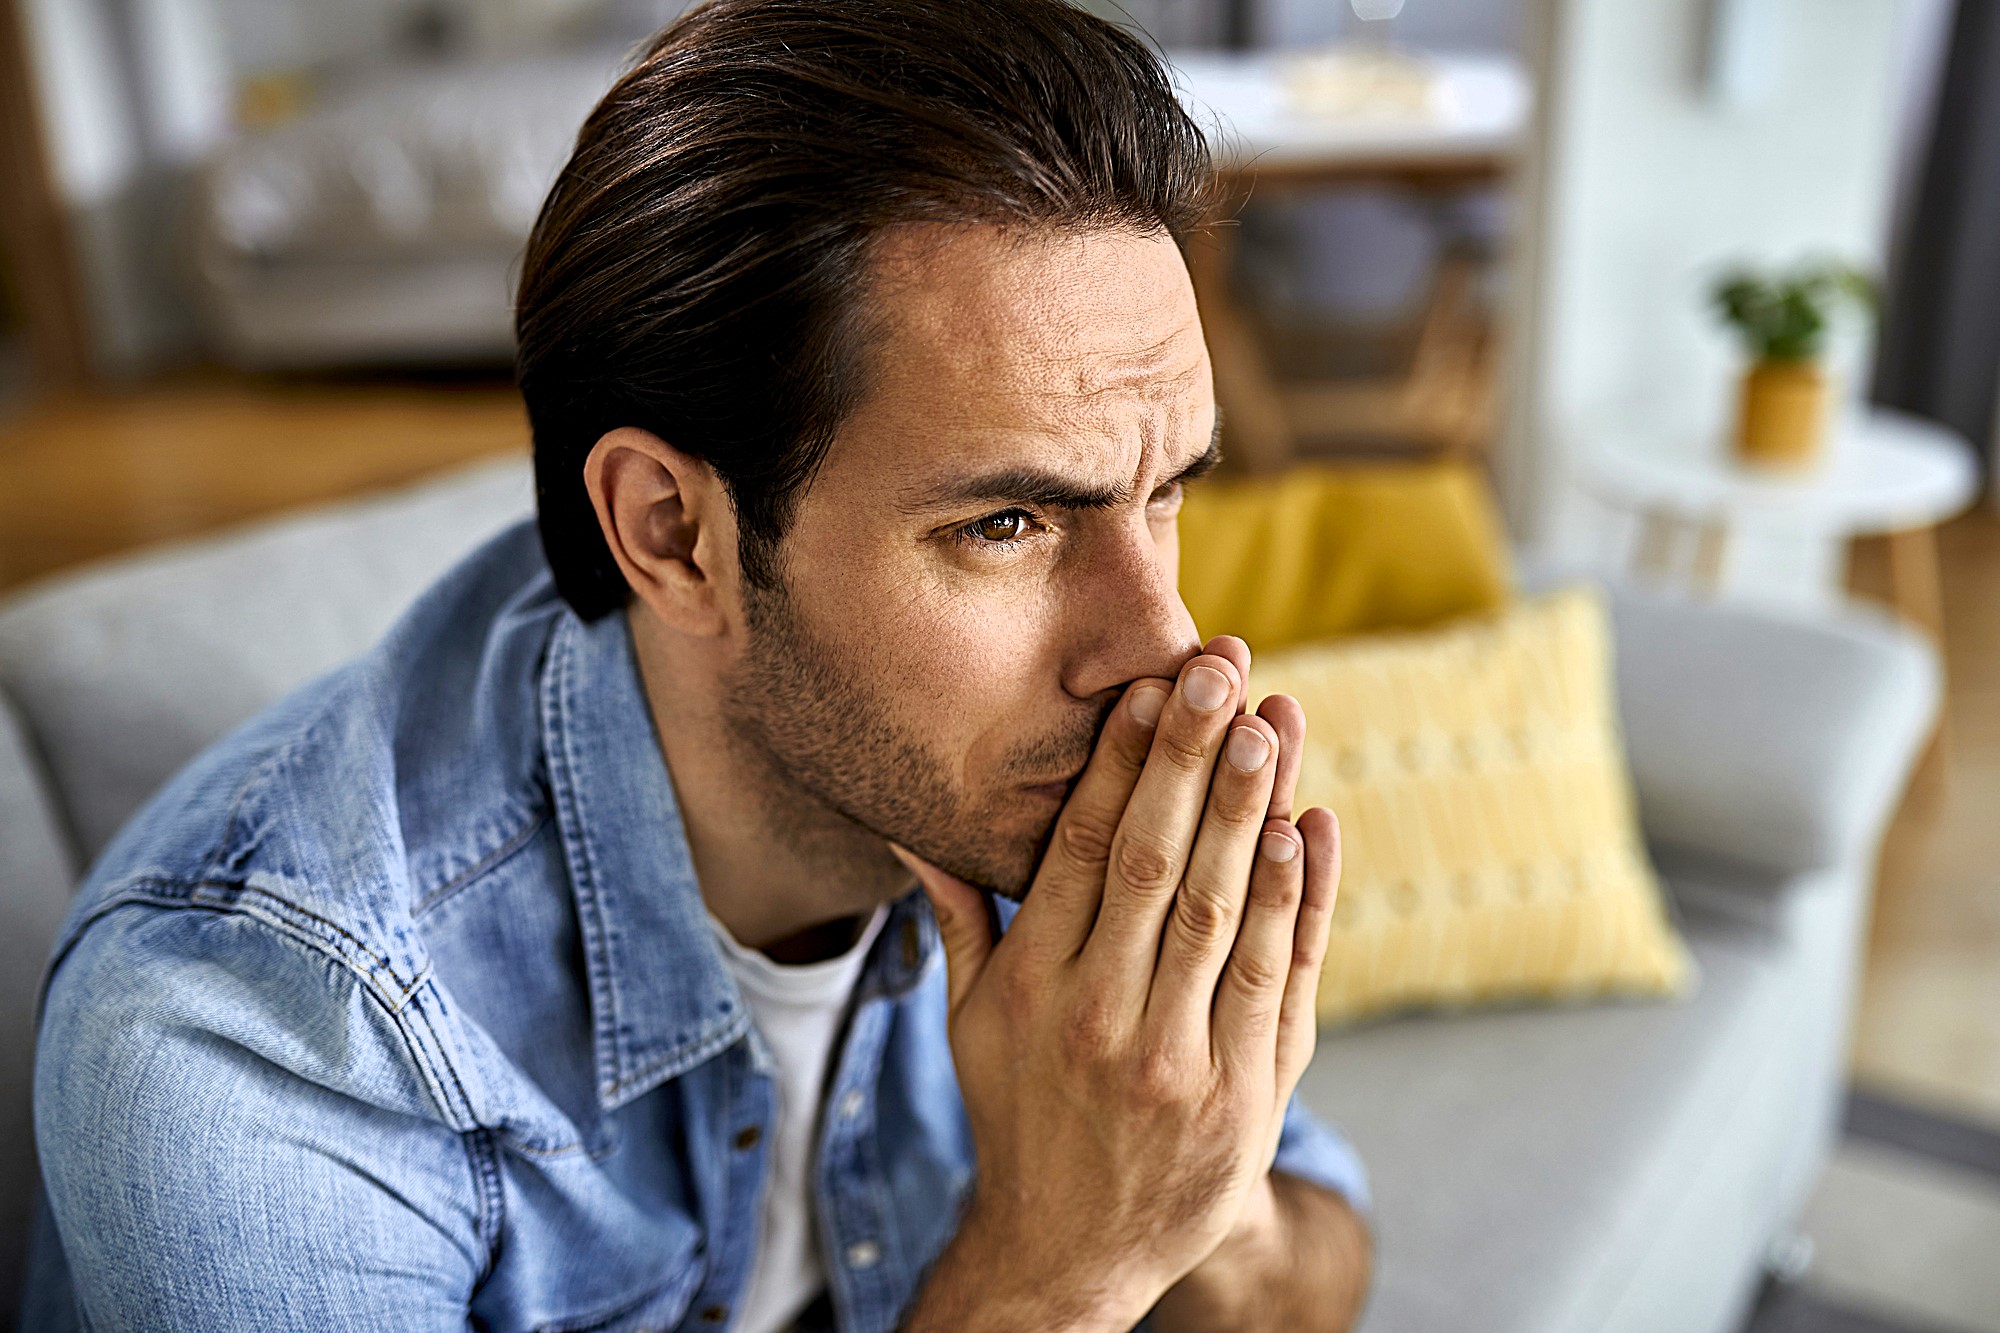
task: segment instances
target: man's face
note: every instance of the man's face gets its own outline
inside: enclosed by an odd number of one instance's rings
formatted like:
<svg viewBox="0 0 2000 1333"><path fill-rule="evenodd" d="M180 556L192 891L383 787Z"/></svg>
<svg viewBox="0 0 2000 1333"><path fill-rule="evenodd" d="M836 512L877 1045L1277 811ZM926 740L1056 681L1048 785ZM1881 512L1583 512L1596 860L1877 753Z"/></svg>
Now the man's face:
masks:
<svg viewBox="0 0 2000 1333"><path fill-rule="evenodd" d="M1018 898L1024 892L1041 844L1122 685L1142 675L1170 676L1200 644L1176 589L1179 480L1211 463L1215 412L1208 359L1185 266L1171 239L1123 232L1015 235L988 228L920 228L896 235L882 248L874 299L885 329L871 351L871 387L802 498L781 549L783 591L750 595L750 641L729 682L732 724L805 799L815 800L971 882Z"/></svg>

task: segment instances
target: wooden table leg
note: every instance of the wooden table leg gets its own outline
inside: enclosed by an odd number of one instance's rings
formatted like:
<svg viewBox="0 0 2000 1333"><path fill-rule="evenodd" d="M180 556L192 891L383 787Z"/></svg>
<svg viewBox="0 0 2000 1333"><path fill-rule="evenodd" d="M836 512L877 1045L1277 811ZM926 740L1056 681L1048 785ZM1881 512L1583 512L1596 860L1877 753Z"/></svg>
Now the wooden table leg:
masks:
<svg viewBox="0 0 2000 1333"><path fill-rule="evenodd" d="M1942 651L1944 627L1941 571L1934 528L1925 527L1886 534L1885 539L1893 602L1898 612L1929 635Z"/></svg>
<svg viewBox="0 0 2000 1333"><path fill-rule="evenodd" d="M1295 445L1282 391L1259 346L1249 320L1235 300L1228 281L1235 227L1225 222L1191 236L1188 248L1189 269L1210 356L1225 445L1233 458L1251 472L1276 472L1294 459Z"/></svg>
<svg viewBox="0 0 2000 1333"><path fill-rule="evenodd" d="M1932 639L1942 661L1945 649L1942 581L1934 527L1922 527L1885 534L1882 539L1887 559L1892 605L1898 614ZM1948 709L1941 709L1934 730L1915 771L1911 785L1930 794L1943 793L1949 760L1947 723Z"/></svg>
<svg viewBox="0 0 2000 1333"><path fill-rule="evenodd" d="M1693 563L1692 576L1693 586L1705 596L1714 597L1721 593L1726 576L1729 547L1729 531L1727 525L1719 520L1711 519L1703 524L1699 530Z"/></svg>
<svg viewBox="0 0 2000 1333"><path fill-rule="evenodd" d="M1680 531L1679 523L1673 516L1660 511L1647 511L1642 516L1638 543L1633 562L1633 570L1636 575L1655 581L1664 581L1671 573L1672 562Z"/></svg>

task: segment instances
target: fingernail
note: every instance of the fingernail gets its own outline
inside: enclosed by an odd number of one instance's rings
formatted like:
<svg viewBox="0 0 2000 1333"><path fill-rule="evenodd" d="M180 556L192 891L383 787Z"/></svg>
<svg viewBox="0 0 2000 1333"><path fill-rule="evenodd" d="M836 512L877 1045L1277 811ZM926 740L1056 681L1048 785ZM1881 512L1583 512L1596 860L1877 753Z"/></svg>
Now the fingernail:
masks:
<svg viewBox="0 0 2000 1333"><path fill-rule="evenodd" d="M1291 838L1279 833L1267 832L1260 837L1260 851L1266 859L1276 862L1287 862L1296 855L1297 845Z"/></svg>
<svg viewBox="0 0 2000 1333"><path fill-rule="evenodd" d="M1222 706L1229 697L1231 686L1229 678L1213 667L1197 666L1189 671L1183 682L1183 692L1191 706L1201 711L1211 711Z"/></svg>
<svg viewBox="0 0 2000 1333"><path fill-rule="evenodd" d="M1167 692L1157 686L1147 685L1135 687L1130 693L1129 710L1135 721L1149 728L1157 723L1167 698Z"/></svg>
<svg viewBox="0 0 2000 1333"><path fill-rule="evenodd" d="M1269 756L1271 747L1267 739L1254 726L1245 725L1234 728L1225 749L1226 755L1232 765L1245 772L1253 772L1261 768Z"/></svg>

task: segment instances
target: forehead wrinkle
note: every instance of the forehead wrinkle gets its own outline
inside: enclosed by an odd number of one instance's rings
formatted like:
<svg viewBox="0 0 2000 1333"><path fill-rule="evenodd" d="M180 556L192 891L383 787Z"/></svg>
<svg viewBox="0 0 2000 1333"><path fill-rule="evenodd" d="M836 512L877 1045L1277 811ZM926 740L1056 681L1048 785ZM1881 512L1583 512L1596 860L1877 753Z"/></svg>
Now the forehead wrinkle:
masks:
<svg viewBox="0 0 2000 1333"><path fill-rule="evenodd" d="M1200 362L1167 378L1152 374L1136 394L1119 394L1126 386L1111 383L1086 394L1067 395L1051 391L1037 395L1058 429L1050 435L1065 442L1072 457L1090 452L1090 446L1069 438L1072 432L1102 439L1132 439L1135 432L1140 449L1132 475L1135 484L1155 465L1170 469L1179 466L1164 456L1179 427L1178 405L1201 374ZM1113 408L1108 416L1104 409L1122 397L1136 397L1142 408L1130 414ZM1203 452L1213 443L1213 432L1199 443Z"/></svg>
<svg viewBox="0 0 2000 1333"><path fill-rule="evenodd" d="M1153 346L1136 352L1103 354L1085 358L1076 369L1074 391L1077 397L1089 399L1120 391L1133 392L1148 399L1175 396L1190 389L1199 378L1202 367L1198 356L1175 367L1174 344L1180 341L1181 333L1177 332Z"/></svg>

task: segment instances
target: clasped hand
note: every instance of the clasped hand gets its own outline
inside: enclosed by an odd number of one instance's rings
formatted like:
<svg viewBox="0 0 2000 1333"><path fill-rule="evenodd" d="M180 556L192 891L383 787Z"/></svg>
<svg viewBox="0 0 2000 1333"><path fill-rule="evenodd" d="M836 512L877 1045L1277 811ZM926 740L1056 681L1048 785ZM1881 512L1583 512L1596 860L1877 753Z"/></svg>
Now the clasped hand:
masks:
<svg viewBox="0 0 2000 1333"><path fill-rule="evenodd" d="M1020 912L997 944L990 937L978 891L903 852L937 911L948 961L951 1046L979 1162L976 1192L933 1285L982 1274L976 1303L927 1289L917 1309L952 1310L953 1327L1126 1328L1269 1205L1268 1177L1286 1104L1315 1047L1313 1000L1339 875L1338 823L1322 808L1288 819L1305 725L1296 701L1274 695L1253 715L1242 712L1250 654L1239 639L1215 638L1171 680L1139 680L1126 688L1059 818Z"/></svg>

